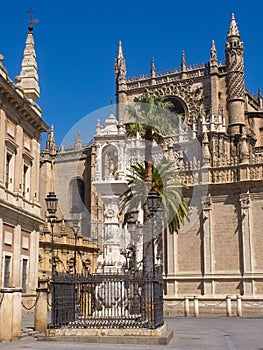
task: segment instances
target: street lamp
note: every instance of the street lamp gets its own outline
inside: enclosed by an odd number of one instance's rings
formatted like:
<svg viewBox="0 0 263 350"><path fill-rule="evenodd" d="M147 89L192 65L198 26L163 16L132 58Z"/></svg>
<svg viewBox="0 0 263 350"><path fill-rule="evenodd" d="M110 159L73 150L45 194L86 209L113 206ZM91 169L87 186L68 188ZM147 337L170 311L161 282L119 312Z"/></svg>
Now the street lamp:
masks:
<svg viewBox="0 0 263 350"><path fill-rule="evenodd" d="M47 210L49 215L48 218L48 222L50 223L51 229L51 268L52 280L55 270L54 251L54 226L56 219L56 215L55 215L57 211L58 199L56 196L57 195L53 192L49 192L46 198L45 198Z"/></svg>
<svg viewBox="0 0 263 350"><path fill-rule="evenodd" d="M74 238L75 236L74 245L74 275L76 275L76 252L77 236L79 229L79 224L81 215L81 211L78 206L73 206L70 212L71 216L72 228L74 232Z"/></svg>
<svg viewBox="0 0 263 350"><path fill-rule="evenodd" d="M152 261L152 270L154 277L155 275L155 248L154 244L155 236L154 232L156 228L155 226L159 224L160 216L160 214L161 216L163 211L162 206L162 202L161 198L158 193L154 190L153 189L148 193L147 200L147 205L150 212L151 226L151 234L152 232L151 239Z"/></svg>
<svg viewBox="0 0 263 350"><path fill-rule="evenodd" d="M139 213L139 210L135 208L134 208L129 212L129 216L127 222L127 228L131 235L131 240L133 244L135 239L135 234L137 226Z"/></svg>

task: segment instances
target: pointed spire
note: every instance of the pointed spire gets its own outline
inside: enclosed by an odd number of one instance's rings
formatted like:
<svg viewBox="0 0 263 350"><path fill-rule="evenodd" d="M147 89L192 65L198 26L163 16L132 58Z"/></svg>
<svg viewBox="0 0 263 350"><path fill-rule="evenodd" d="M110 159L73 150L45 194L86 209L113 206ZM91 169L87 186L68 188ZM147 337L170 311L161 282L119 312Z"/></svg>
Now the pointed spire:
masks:
<svg viewBox="0 0 263 350"><path fill-rule="evenodd" d="M118 54L117 58L120 59L124 58L123 54L122 43L123 42L119 41L118 48Z"/></svg>
<svg viewBox="0 0 263 350"><path fill-rule="evenodd" d="M79 130L75 139L75 149L79 149L78 150L82 148L82 143L80 131Z"/></svg>
<svg viewBox="0 0 263 350"><path fill-rule="evenodd" d="M207 132L204 132L204 136L202 144L203 148L203 160L204 166L209 166L210 164L211 156L209 146L209 142Z"/></svg>
<svg viewBox="0 0 263 350"><path fill-rule="evenodd" d="M126 75L126 62L124 58L122 46L122 42L120 41L119 41L117 57L115 60L115 65L114 69L115 75L116 75L118 79L125 79Z"/></svg>
<svg viewBox="0 0 263 350"><path fill-rule="evenodd" d="M111 97L110 102L110 115L113 115L113 101Z"/></svg>
<svg viewBox="0 0 263 350"><path fill-rule="evenodd" d="M17 79L17 86L21 88L24 92L24 95L28 98L34 100L38 99L40 95L40 91L38 75L37 67L36 54L34 44L34 39L32 31L34 30L32 25L28 27L29 31L26 40L26 44L22 61L22 65L19 77Z"/></svg>
<svg viewBox="0 0 263 350"><path fill-rule="evenodd" d="M151 77L155 77L156 75L156 70L154 58L152 58L151 65Z"/></svg>
<svg viewBox="0 0 263 350"><path fill-rule="evenodd" d="M182 51L181 62L181 70L184 71L185 71L187 66L186 67L185 53L186 52Z"/></svg>
<svg viewBox="0 0 263 350"><path fill-rule="evenodd" d="M236 37L240 38L239 32L235 18L234 13L232 13L232 16L229 29L228 34L228 39L232 37Z"/></svg>
<svg viewBox="0 0 263 350"><path fill-rule="evenodd" d="M49 154L53 156L56 155L56 146L54 134L54 128L53 124L48 132L48 134L46 144L45 150L48 151Z"/></svg>
<svg viewBox="0 0 263 350"><path fill-rule="evenodd" d="M212 41L210 53L210 65L213 66L217 65L218 63L217 53L216 49L215 42L213 39Z"/></svg>

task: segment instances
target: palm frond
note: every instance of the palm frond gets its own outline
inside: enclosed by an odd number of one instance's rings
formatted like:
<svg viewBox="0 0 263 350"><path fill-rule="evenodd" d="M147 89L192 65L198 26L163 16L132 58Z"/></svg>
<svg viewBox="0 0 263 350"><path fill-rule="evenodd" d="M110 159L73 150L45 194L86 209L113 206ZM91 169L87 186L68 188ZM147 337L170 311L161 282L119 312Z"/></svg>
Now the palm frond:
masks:
<svg viewBox="0 0 263 350"><path fill-rule="evenodd" d="M165 221L171 233L179 231L181 225L188 214L188 207L182 193L183 185L182 185L179 172L175 168L174 163L160 163L156 165L152 164L152 188L160 195L164 212ZM124 194L121 200L120 210L127 213L134 208L142 208L146 201L145 178L146 169L144 164L137 163L131 167L128 177L128 189Z"/></svg>

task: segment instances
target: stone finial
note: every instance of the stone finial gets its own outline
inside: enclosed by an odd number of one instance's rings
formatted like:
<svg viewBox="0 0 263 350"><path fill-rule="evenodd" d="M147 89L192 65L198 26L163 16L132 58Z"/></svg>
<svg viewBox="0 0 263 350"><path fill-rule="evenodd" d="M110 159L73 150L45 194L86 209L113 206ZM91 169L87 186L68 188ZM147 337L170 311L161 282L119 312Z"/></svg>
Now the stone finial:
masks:
<svg viewBox="0 0 263 350"><path fill-rule="evenodd" d="M241 164L248 164L249 162L249 152L247 142L247 138L245 134L245 130L244 129L240 140L240 160Z"/></svg>
<svg viewBox="0 0 263 350"><path fill-rule="evenodd" d="M203 147L203 153L204 165L206 166L210 165L211 156L209 146L209 142L207 132L206 133L205 131L202 145Z"/></svg>
<svg viewBox="0 0 263 350"><path fill-rule="evenodd" d="M232 37L236 37L240 38L239 32L235 18L234 13L232 13L232 16L229 29L228 34L228 38Z"/></svg>
<svg viewBox="0 0 263 350"><path fill-rule="evenodd" d="M117 57L115 60L115 65L114 69L115 75L116 75L118 79L125 79L126 77L126 62L123 54L122 43L123 42L119 41Z"/></svg>
<svg viewBox="0 0 263 350"><path fill-rule="evenodd" d="M156 70L154 58L152 58L151 65L151 77L155 77L156 75Z"/></svg>
<svg viewBox="0 0 263 350"><path fill-rule="evenodd" d="M182 51L181 60L181 70L184 71L186 70L187 66L186 67L185 53L186 52Z"/></svg>
<svg viewBox="0 0 263 350"><path fill-rule="evenodd" d="M49 154L53 156L56 155L56 146L54 134L54 128L53 124L48 132L48 134L46 144L45 150L49 152Z"/></svg>
<svg viewBox="0 0 263 350"><path fill-rule="evenodd" d="M4 57L1 53L0 55L0 74L4 76L6 79L7 75L7 71L3 64L4 58Z"/></svg>
<svg viewBox="0 0 263 350"><path fill-rule="evenodd" d="M2 65L4 60L4 55L0 54L0 65Z"/></svg>
<svg viewBox="0 0 263 350"><path fill-rule="evenodd" d="M20 73L20 80L17 85L23 90L25 96L30 99L34 100L38 99L40 95L40 91L38 75L37 66L36 56L34 44L34 39L33 35L32 30L28 32L26 40L26 45L24 51L24 55L22 61L22 65Z"/></svg>
<svg viewBox="0 0 263 350"><path fill-rule="evenodd" d="M217 52L216 49L215 42L213 39L212 42L210 53L210 65L212 65L213 66L218 64Z"/></svg>
<svg viewBox="0 0 263 350"><path fill-rule="evenodd" d="M82 146L81 134L80 136L80 132L79 130L75 139L75 149L79 150L80 149L81 149L83 145Z"/></svg>

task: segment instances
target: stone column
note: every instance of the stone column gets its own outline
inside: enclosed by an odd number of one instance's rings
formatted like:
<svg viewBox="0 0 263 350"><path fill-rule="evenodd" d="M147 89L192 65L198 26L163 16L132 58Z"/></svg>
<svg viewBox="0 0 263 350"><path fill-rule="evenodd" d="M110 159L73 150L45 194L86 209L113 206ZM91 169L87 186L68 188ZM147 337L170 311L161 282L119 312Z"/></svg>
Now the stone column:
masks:
<svg viewBox="0 0 263 350"><path fill-rule="evenodd" d="M0 310L0 340L8 342L20 338L21 334L22 315L21 304L21 290L12 288L5 288L1 289Z"/></svg>
<svg viewBox="0 0 263 350"><path fill-rule="evenodd" d="M13 289L13 293L12 312L12 339L18 339L21 337L22 315L21 299L22 297L21 293L21 289Z"/></svg>
<svg viewBox="0 0 263 350"><path fill-rule="evenodd" d="M33 230L30 234L30 246L29 271L28 286L29 291L34 291L37 287L36 283L38 274L38 267L39 247L39 233L35 230Z"/></svg>
<svg viewBox="0 0 263 350"><path fill-rule="evenodd" d="M204 277L212 277L213 271L213 252L212 229L212 204L211 197L209 194L203 201L202 223L203 229L203 257ZM204 295L211 295L214 293L213 288L213 280L208 281L204 280Z"/></svg>
<svg viewBox="0 0 263 350"><path fill-rule="evenodd" d="M13 266L14 266L13 270L12 283L11 285L15 287L21 286L22 282L20 279L21 273L21 264L20 260L21 256L21 226L17 224L14 230L14 241L13 262Z"/></svg>
<svg viewBox="0 0 263 350"><path fill-rule="evenodd" d="M243 252L242 261L242 265L243 263L242 269L243 275L245 279L243 282L243 289L245 295L249 294L253 294L253 283L251 274L253 273L253 260L251 236L252 235L251 228L250 201L250 195L248 190L247 192L239 194L240 206L241 223L242 235L242 254Z"/></svg>
<svg viewBox="0 0 263 350"><path fill-rule="evenodd" d="M175 277L177 272L178 250L178 243L177 245L178 236L176 233L170 234L172 233L167 232L167 251L164 253L167 254L167 277L166 281L167 293L168 297L170 295L172 296L177 295L177 282L175 281Z"/></svg>
<svg viewBox="0 0 263 350"><path fill-rule="evenodd" d="M39 282L39 286L36 290L37 294L37 300L35 310L35 321L34 319L35 330L42 333L46 334L47 330L48 316L48 286L47 282L48 283L47 279L40 279Z"/></svg>

